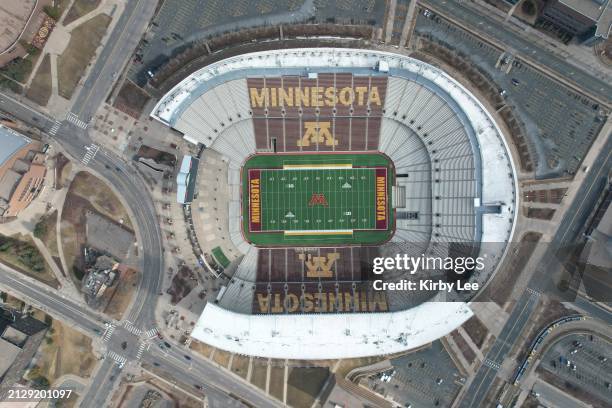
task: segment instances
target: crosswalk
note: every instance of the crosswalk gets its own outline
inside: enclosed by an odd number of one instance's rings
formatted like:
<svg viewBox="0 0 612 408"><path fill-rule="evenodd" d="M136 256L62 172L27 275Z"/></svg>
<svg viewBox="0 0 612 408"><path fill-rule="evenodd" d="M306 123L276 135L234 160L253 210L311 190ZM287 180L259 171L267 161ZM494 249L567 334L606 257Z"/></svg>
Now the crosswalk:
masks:
<svg viewBox="0 0 612 408"><path fill-rule="evenodd" d="M107 326L103 334L103 341L108 341L111 337L116 327L115 325L107 325Z"/></svg>
<svg viewBox="0 0 612 408"><path fill-rule="evenodd" d="M495 370L499 370L500 366L501 366L500 363L498 363L487 358L483 362L483 364Z"/></svg>
<svg viewBox="0 0 612 408"><path fill-rule="evenodd" d="M189 348L193 338L190 335L185 341L185 343L184 343L187 348Z"/></svg>
<svg viewBox="0 0 612 408"><path fill-rule="evenodd" d="M66 120L69 122L82 129L86 129L88 126L88 124L80 119L77 115L72 112L68 112L66 116Z"/></svg>
<svg viewBox="0 0 612 408"><path fill-rule="evenodd" d="M49 135L54 136L56 135L61 125L61 122L57 121L56 120L49 132Z"/></svg>
<svg viewBox="0 0 612 408"><path fill-rule="evenodd" d="M157 336L159 332L157 328L155 327L153 328L145 331L145 334L148 339L149 337L149 339Z"/></svg>
<svg viewBox="0 0 612 408"><path fill-rule="evenodd" d="M86 151L84 156L82 160L81 161L83 165L87 166L89 163L95 156L98 152L100 148L100 146L93 144L89 145L91 146L86 146L85 149Z"/></svg>
<svg viewBox="0 0 612 408"><path fill-rule="evenodd" d="M142 331L141 329L134 326L132 322L125 320L124 323L124 327L130 332L136 336L141 336L139 335L143 332Z"/></svg>
<svg viewBox="0 0 612 408"><path fill-rule="evenodd" d="M111 358L117 363L120 368L123 368L126 362L127 362L127 358L114 352L115 351L110 350L107 355Z"/></svg>
<svg viewBox="0 0 612 408"><path fill-rule="evenodd" d="M141 342L137 351L136 359L138 360L141 359L142 355L144 352L144 351L149 349L151 344L148 342Z"/></svg>
<svg viewBox="0 0 612 408"><path fill-rule="evenodd" d="M527 287L526 290L528 292L532 295L536 297L538 297L542 294L540 292L531 288Z"/></svg>

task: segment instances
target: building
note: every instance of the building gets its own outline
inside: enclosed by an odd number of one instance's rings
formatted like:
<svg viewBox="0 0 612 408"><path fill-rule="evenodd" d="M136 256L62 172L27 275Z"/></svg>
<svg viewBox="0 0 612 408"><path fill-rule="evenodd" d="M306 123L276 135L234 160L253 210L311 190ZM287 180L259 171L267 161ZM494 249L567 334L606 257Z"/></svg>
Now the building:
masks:
<svg viewBox="0 0 612 408"><path fill-rule="evenodd" d="M484 286L498 269L514 233L518 202L515 167L501 131L487 110L472 93L445 72L421 61L397 54L368 50L323 48L259 51L228 58L194 72L161 98L150 116L184 135L185 140L207 145L200 163L215 154L210 169L223 177L208 206L197 209L209 219L225 219L227 227L204 232L198 239L205 254L217 249L207 247L211 234L220 234L235 257L223 271L230 279L215 303L208 303L190 335L195 339L234 353L281 359L331 359L390 354L422 346L451 332L472 316L469 303L475 294L374 289L373 266L378 259L400 255L457 258L468 255L484 258L483 270L466 274L467 281ZM332 217L297 218L309 216L307 207L347 205L339 189L352 189L363 175L352 173L356 169L377 170L372 187L363 198L370 204L357 207L375 211L386 239L367 241L354 239L364 229L350 224L371 221L346 209ZM381 276L384 282L397 284L407 280L446 279L448 270L441 266L415 275L393 268ZM355 164L354 156L387 156L391 164L370 161L368 166ZM272 181L277 199L261 199ZM276 170L309 171L302 176L292 173L271 173ZM284 189L303 189L304 194L287 194ZM248 168L253 159L269 163ZM391 175L385 188L385 179L378 171ZM255 243L254 234L263 234Z"/></svg>
<svg viewBox="0 0 612 408"><path fill-rule="evenodd" d="M177 191L177 202L180 204L188 204L192 202L194 194L195 183L197 174L198 163L199 163L198 159L186 154L183 158L179 172L176 177Z"/></svg>
<svg viewBox="0 0 612 408"><path fill-rule="evenodd" d="M5 400L7 391L15 386L22 377L25 370L36 352L46 333L47 325L40 321L35 319L28 315L4 307L0 307L0 357L0 399Z"/></svg>
<svg viewBox="0 0 612 408"><path fill-rule="evenodd" d="M577 37L579 41L591 44L608 38L612 27L612 4L611 0L552 0L547 3L542 12L541 17L542 19L551 23L568 33Z"/></svg>
<svg viewBox="0 0 612 408"><path fill-rule="evenodd" d="M46 156L41 152L42 144L27 137L9 128L0 125L0 143L3 147L0 153L0 216L7 217L15 217L33 201L43 189L46 172L45 162Z"/></svg>

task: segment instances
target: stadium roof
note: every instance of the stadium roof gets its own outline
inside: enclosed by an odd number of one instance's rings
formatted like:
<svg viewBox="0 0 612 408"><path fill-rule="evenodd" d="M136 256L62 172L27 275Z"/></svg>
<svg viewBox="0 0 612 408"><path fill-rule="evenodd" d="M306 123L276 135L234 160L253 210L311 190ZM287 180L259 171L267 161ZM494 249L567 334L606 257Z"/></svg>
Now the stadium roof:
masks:
<svg viewBox="0 0 612 408"><path fill-rule="evenodd" d="M474 315L467 304L459 302L427 302L409 310L388 313L335 314L265 315L245 315L229 311L209 302L191 334L196 339L211 345L231 352L249 355L276 358L307 359L329 359L346 358L396 353L421 346L444 336Z"/></svg>

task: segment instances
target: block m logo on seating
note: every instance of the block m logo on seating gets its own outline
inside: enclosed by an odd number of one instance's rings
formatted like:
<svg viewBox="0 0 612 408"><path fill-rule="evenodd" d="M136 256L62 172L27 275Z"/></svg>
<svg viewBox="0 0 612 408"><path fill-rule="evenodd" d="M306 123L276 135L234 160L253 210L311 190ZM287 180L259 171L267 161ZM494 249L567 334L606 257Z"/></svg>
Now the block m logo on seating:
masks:
<svg viewBox="0 0 612 408"><path fill-rule="evenodd" d="M304 133L301 139L298 139L297 146L302 147L306 147L312 144L323 144L327 146L334 146L338 144L338 141L334 139L330 129L331 127L331 122L304 122Z"/></svg>
<svg viewBox="0 0 612 408"><path fill-rule="evenodd" d="M306 268L306 276L309 278L331 278L333 275L331 269L335 262L340 258L340 254L336 252L326 254L326 256L313 256L310 254L304 254L302 253L298 255L299 260L303 261Z"/></svg>

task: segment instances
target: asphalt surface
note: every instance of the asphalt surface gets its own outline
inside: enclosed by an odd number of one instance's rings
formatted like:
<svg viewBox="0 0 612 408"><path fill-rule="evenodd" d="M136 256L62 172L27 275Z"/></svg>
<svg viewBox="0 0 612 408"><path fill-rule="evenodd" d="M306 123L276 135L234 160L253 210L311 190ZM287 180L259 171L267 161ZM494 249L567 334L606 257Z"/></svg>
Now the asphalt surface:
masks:
<svg viewBox="0 0 612 408"><path fill-rule="evenodd" d="M91 118L104 101L111 89L116 78L122 71L136 47L153 16L157 2L145 0L127 0L124 11L119 18L104 47L83 85L74 103L72 112L85 122L89 122Z"/></svg>
<svg viewBox="0 0 612 408"><path fill-rule="evenodd" d="M526 290L518 300L499 336L485 357L485 363L480 367L459 407L479 407L484 406L485 399L497 374L498 367L504 360L523 331L528 322L532 321L532 314L535 309L542 286L548 284L550 265L554 263L557 256L558 249L575 242L586 220L595 206L599 197L601 181L607 177L612 165L612 140L608 137L607 143L595 160L567 212L567 216L562 220L554 237L543 257L536 272L531 279ZM606 312L602 309L598 308L598 315Z"/></svg>
<svg viewBox="0 0 612 408"><path fill-rule="evenodd" d="M88 406L95 407L101 407L108 406L107 402L110 398L113 392L100 392L99 390L111 391L112 388L108 389L107 383L113 386L118 382L121 373L121 369L114 361L109 358L105 358L97 368L96 374L94 376L91 380L91 384L95 385L89 387L82 401L86 401ZM101 384L97 388L95 384Z"/></svg>
<svg viewBox="0 0 612 408"><path fill-rule="evenodd" d="M508 50L520 56L526 57L552 70L582 88L609 102L612 94L612 85L590 75L579 68L565 61L555 54L531 41L527 35L521 36L516 32L505 27L497 20L478 10L467 5L463 2L450 0L441 1L421 0L421 4L426 5L445 14L482 33L485 37L493 39L498 43L504 44Z"/></svg>
<svg viewBox="0 0 612 408"><path fill-rule="evenodd" d="M260 390L238 379L232 374L201 358L196 354L170 340L164 340L171 344L171 349L162 351L154 341L139 361L136 356L138 345L142 339L131 334L121 327L119 322L112 322L117 327L106 343L108 350L126 358L128 364L134 365L143 362L160 364L160 369L167 373L169 378L174 378L184 385L191 387L196 384L201 385L205 394L213 393L216 406L241 406L235 399L246 401L256 407L275 407L283 405L270 399ZM87 332L93 337L98 336L105 331L105 317L84 306L64 297L56 291L33 282L16 271L0 264L0 285L19 296L32 299L34 304L53 316L67 322L72 326ZM95 385L89 389L83 401L96 401L97 405L91 406L104 406L123 371L116 362L107 354L103 363L96 372L91 383ZM151 278L162 277L161 273L155 275L151 269L149 274L145 273L143 281L135 298L137 299L129 314L137 317L134 321L142 322L138 327L146 327L145 324L154 325L153 310L160 281ZM159 255L160 251L153 256L145 257L145 265L148 257L152 261L161 262ZM128 343L127 350L123 350L122 344L124 341ZM194 386L192 392L197 391Z"/></svg>
<svg viewBox="0 0 612 408"><path fill-rule="evenodd" d="M161 231L155 207L145 184L134 168L122 159L101 147L87 165L91 170L110 184L131 210L140 240L138 244L143 277L134 296L134 301L123 317L137 327L145 330L156 327L155 306L162 286L164 269ZM224 401L224 405L233 404L236 398L256 402L258 407L275 406L276 402L266 396L262 391L254 389L251 385L230 376L222 369L201 361L195 364L208 364L204 370L207 376L189 378L193 383L217 384L218 388L229 383L234 390L232 397L218 392L217 401ZM43 291L38 291L25 279L20 280L13 277L3 277L0 282L7 287L25 294L46 309L54 311L54 316L65 317L74 324L79 325L79 316L88 316L88 308L63 298L57 294L51 295ZM67 121L62 121L54 137L68 155L79 161L84 157L92 143L85 130ZM48 133L57 124L56 120L0 92L0 110L5 111L26 123ZM122 369L116 364L105 363L96 374L86 396L86 401L106 401L112 394ZM107 92L112 88L112 76L98 77L92 88L83 87L86 96L89 88L89 97L85 97L83 104L102 103ZM122 356L121 344L124 340L118 334L113 334L108 342L108 350ZM96 322L91 321L92 317L83 320L91 332L104 330L103 320L95 315ZM137 338L129 338L129 344L132 354L124 357L134 362ZM96 65L101 64L99 72L107 72L103 60L99 59ZM185 354L196 356L188 350L183 350ZM115 375L110 375L110 371L118 371ZM113 53L111 58L121 58ZM129 4L139 5L138 0ZM109 42L106 48L111 47L113 43ZM179 375L178 370L170 375ZM87 108L79 112L87 112Z"/></svg>
<svg viewBox="0 0 612 408"><path fill-rule="evenodd" d="M87 333L91 336L96 335L96 330L100 331L104 329L104 321L103 317L80 304L73 301L59 294L59 292L45 285L23 277L21 273L10 268L4 264L0 264L0 285L6 288L11 293L15 293L34 300L42 309L53 317L58 318L74 327L78 327Z"/></svg>

